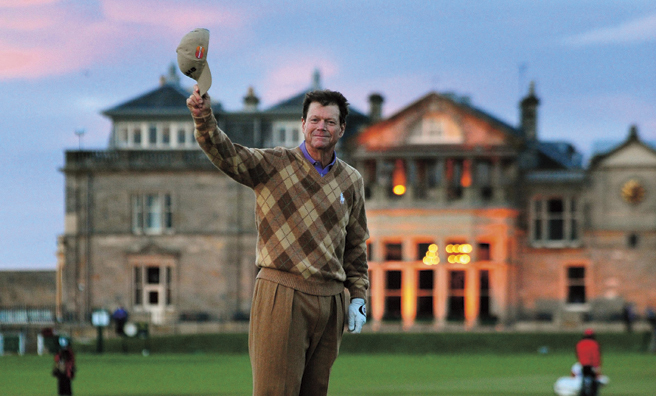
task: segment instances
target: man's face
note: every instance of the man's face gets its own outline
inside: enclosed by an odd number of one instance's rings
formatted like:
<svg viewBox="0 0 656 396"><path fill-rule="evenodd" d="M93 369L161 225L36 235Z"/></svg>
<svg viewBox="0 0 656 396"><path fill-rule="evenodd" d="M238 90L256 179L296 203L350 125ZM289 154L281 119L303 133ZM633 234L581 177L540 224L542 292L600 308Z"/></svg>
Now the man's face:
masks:
<svg viewBox="0 0 656 396"><path fill-rule="evenodd" d="M312 102L308 108L306 120L302 120L302 128L306 144L312 149L320 151L328 151L334 148L345 129L345 124L339 124L339 109L337 105L333 104L324 106L317 102Z"/></svg>

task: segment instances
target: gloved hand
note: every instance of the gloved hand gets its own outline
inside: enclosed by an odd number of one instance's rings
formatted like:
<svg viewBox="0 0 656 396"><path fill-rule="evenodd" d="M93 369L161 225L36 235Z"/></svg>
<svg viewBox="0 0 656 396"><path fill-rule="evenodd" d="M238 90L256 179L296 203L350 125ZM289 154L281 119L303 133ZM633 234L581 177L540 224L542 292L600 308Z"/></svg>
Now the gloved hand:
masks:
<svg viewBox="0 0 656 396"><path fill-rule="evenodd" d="M366 309L365 300L361 298L353 298L350 303L349 307L348 316L348 328L349 332L356 333L360 333L364 324L366 323Z"/></svg>

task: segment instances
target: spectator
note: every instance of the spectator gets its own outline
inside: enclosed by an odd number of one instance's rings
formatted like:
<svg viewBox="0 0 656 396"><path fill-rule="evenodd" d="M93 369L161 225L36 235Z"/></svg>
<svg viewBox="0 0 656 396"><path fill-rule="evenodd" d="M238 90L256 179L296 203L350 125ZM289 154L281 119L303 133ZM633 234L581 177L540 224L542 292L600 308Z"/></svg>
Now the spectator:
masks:
<svg viewBox="0 0 656 396"><path fill-rule="evenodd" d="M651 328L651 335L650 342L648 348L648 352L652 353L656 353L656 312L650 307L647 308L646 316Z"/></svg>
<svg viewBox="0 0 656 396"><path fill-rule="evenodd" d="M117 335L123 336L125 335L124 331L124 327L128 319L128 312L121 306L115 310L111 318L115 321L115 330Z"/></svg>
<svg viewBox="0 0 656 396"><path fill-rule="evenodd" d="M599 385L598 378L601 374L601 355L600 346L595 337L594 331L588 328L584 332L582 339L576 345L576 353L578 361L582 367L582 377L581 396L597 396L598 389Z"/></svg>
<svg viewBox="0 0 656 396"><path fill-rule="evenodd" d="M58 395L72 395L72 389L71 382L75 375L76 370L74 354L68 340L64 337L59 337L59 344L60 348L54 357L54 367L52 373L52 375L56 377L58 381Z"/></svg>
<svg viewBox="0 0 656 396"><path fill-rule="evenodd" d="M626 303L623 308L623 315L622 313L624 324L625 322L626 330L628 333L632 333L632 325L635 319L635 314L633 309L633 305L630 303Z"/></svg>

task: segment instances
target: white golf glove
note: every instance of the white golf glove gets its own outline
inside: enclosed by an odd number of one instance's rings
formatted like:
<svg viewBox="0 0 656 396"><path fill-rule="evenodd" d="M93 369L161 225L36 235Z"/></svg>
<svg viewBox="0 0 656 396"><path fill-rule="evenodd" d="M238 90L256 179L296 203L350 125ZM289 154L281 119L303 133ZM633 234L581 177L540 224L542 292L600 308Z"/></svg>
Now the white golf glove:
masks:
<svg viewBox="0 0 656 396"><path fill-rule="evenodd" d="M364 324L366 323L366 309L365 300L361 298L353 298L350 303L349 307L348 316L348 328L349 332L356 333L360 333Z"/></svg>

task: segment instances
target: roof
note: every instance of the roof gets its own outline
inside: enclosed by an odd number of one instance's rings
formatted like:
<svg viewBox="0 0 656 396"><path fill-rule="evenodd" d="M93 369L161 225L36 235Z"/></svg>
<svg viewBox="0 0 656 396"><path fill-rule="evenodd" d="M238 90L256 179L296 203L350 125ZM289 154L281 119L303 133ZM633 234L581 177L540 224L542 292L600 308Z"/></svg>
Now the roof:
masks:
<svg viewBox="0 0 656 396"><path fill-rule="evenodd" d="M426 103L437 100L442 101L447 101L457 108L477 119L482 120L503 133L515 139L519 139L523 136L520 130L492 115L476 107L471 105L469 98L465 97L460 97L451 93L444 93L430 92L423 96L397 112L391 116L369 127L364 133L360 135L360 143L363 143L370 136L376 136L382 131L402 120L417 109Z"/></svg>
<svg viewBox="0 0 656 396"><path fill-rule="evenodd" d="M302 112L302 108L305 97L305 95L314 88L310 88L297 94L274 105L263 112L273 114L287 114L296 116L300 118ZM350 105L348 106L349 114L347 117L368 117Z"/></svg>
<svg viewBox="0 0 656 396"><path fill-rule="evenodd" d="M178 84L169 82L162 85L138 97L103 111L102 114L112 118L123 116L151 116L155 115L184 116L189 116L189 110L186 105L186 100L191 92L184 89ZM217 111L221 109L220 104L214 104L213 108Z"/></svg>
<svg viewBox="0 0 656 396"><path fill-rule="evenodd" d="M585 172L582 168L577 170L570 170L530 171L526 173L525 180L529 182L533 182L542 184L557 183L570 183L577 184L583 182L585 179Z"/></svg>
<svg viewBox="0 0 656 396"><path fill-rule="evenodd" d="M567 142L545 142L537 141L537 148L540 153L567 169L577 169L582 167L582 155L578 153L573 145Z"/></svg>
<svg viewBox="0 0 656 396"><path fill-rule="evenodd" d="M623 149L629 145L636 143L655 153L656 155L656 142L646 142L639 138L637 125L631 125L628 136L623 143L615 143L607 141L601 142L596 142L590 162L590 168L594 167L600 162Z"/></svg>

